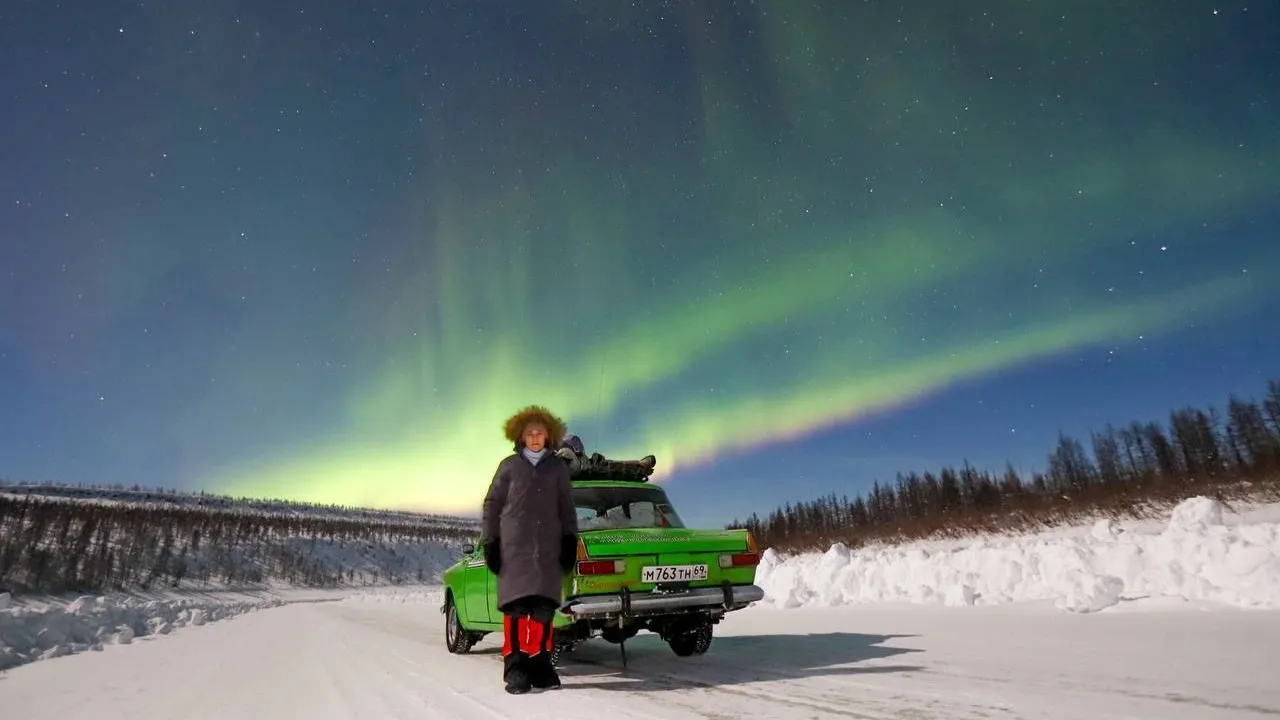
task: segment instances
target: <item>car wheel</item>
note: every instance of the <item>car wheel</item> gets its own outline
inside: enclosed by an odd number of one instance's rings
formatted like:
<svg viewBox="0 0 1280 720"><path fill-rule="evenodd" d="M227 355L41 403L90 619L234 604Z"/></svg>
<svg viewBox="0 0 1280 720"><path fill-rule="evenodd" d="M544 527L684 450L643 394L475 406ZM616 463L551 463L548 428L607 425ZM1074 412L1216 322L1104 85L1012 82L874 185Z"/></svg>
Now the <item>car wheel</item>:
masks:
<svg viewBox="0 0 1280 720"><path fill-rule="evenodd" d="M699 655L706 653L711 645L713 637L713 629L711 625L703 625L695 633L694 654Z"/></svg>
<svg viewBox="0 0 1280 720"><path fill-rule="evenodd" d="M623 630L611 626L603 629L600 638L613 644L619 644L636 636L639 630L639 626L632 626Z"/></svg>
<svg viewBox="0 0 1280 720"><path fill-rule="evenodd" d="M685 657L704 654L709 648L713 637L712 626L706 623L691 630L674 635L668 638L668 643L673 652L678 656Z"/></svg>
<svg viewBox="0 0 1280 720"><path fill-rule="evenodd" d="M573 646L566 642L557 640L553 642L552 650L550 654L550 660L553 667L560 667L566 654L572 652Z"/></svg>
<svg viewBox="0 0 1280 720"><path fill-rule="evenodd" d="M450 653L457 654L467 653L471 649L472 643L471 634L465 631L460 623L455 603L451 596L447 602L445 615L446 619L445 636L446 646Z"/></svg>

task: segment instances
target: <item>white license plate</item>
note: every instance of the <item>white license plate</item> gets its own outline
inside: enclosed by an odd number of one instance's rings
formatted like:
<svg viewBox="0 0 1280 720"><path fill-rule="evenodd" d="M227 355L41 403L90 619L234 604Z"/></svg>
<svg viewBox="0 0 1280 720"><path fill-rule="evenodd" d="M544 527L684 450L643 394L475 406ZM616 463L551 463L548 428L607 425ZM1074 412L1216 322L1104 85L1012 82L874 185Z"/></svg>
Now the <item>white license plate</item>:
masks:
<svg viewBox="0 0 1280 720"><path fill-rule="evenodd" d="M708 576L708 565L704 564L696 565L656 566L650 566L642 568L642 582L649 583L693 581L706 580Z"/></svg>

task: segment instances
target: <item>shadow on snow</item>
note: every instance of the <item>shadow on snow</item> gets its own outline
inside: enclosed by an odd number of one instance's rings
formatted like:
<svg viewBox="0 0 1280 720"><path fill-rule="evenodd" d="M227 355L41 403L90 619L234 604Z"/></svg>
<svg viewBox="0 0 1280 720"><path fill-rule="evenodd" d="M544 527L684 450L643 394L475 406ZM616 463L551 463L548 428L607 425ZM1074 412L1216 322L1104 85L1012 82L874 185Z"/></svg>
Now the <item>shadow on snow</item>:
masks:
<svg viewBox="0 0 1280 720"><path fill-rule="evenodd" d="M820 634L717 636L705 656L677 657L657 635L640 635L626 642L627 668L623 669L621 653L617 645L596 639L583 645L562 659L560 673L567 687L629 691L663 691L672 689L718 687L760 682L828 676L845 676L920 671L923 666L896 664L856 665L867 661L880 660L922 651L917 649L884 646L887 641L912 635L874 635L835 632Z"/></svg>

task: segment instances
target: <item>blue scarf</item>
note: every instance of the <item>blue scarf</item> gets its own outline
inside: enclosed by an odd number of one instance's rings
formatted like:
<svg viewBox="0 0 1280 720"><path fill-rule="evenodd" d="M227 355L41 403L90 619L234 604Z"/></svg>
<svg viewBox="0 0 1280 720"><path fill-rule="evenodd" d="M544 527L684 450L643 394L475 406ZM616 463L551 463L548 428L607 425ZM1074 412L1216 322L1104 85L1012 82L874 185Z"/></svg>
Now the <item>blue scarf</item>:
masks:
<svg viewBox="0 0 1280 720"><path fill-rule="evenodd" d="M542 450L535 452L526 447L522 447L522 455L532 463L535 467L545 454L546 450L545 446Z"/></svg>

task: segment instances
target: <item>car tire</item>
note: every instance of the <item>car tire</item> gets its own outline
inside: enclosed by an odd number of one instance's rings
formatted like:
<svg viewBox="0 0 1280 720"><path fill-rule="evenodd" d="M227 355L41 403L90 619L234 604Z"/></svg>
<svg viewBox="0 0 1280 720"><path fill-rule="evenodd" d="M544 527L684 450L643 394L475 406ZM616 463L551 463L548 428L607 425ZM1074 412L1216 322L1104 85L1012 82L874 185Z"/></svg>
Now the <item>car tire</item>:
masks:
<svg viewBox="0 0 1280 720"><path fill-rule="evenodd" d="M710 647L713 637L713 633L711 624L705 624L688 631L671 636L668 640L669 646L677 656L686 657L704 654Z"/></svg>
<svg viewBox="0 0 1280 720"><path fill-rule="evenodd" d="M468 632L462 627L453 598L449 597L446 604L445 621L445 641L447 650L453 654L466 654L471 648L473 643L472 634Z"/></svg>
<svg viewBox="0 0 1280 720"><path fill-rule="evenodd" d="M619 644L635 637L638 633L639 627L634 625L622 630L612 626L603 629L600 636L604 640L613 644Z"/></svg>
<svg viewBox="0 0 1280 720"><path fill-rule="evenodd" d="M553 667L561 667L565 657L573 652L576 648L578 643L571 640L562 640L558 639L554 641L550 657Z"/></svg>

